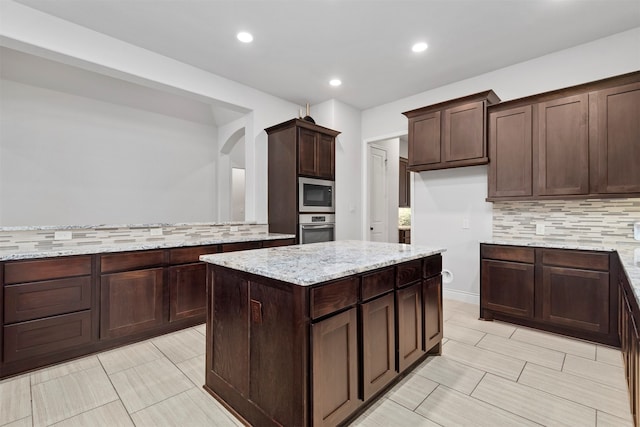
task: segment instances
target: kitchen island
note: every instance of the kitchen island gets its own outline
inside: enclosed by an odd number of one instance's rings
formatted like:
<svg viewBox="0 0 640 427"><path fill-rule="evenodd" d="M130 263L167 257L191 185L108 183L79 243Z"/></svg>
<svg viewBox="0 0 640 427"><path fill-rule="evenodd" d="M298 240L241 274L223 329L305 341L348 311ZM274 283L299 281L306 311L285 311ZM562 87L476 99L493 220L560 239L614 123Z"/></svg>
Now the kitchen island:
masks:
<svg viewBox="0 0 640 427"><path fill-rule="evenodd" d="M430 354L440 354L442 335L441 249L409 245L358 241L339 241L202 256L200 260L207 262L207 288L206 389L244 422L253 425L321 426L347 423Z"/></svg>

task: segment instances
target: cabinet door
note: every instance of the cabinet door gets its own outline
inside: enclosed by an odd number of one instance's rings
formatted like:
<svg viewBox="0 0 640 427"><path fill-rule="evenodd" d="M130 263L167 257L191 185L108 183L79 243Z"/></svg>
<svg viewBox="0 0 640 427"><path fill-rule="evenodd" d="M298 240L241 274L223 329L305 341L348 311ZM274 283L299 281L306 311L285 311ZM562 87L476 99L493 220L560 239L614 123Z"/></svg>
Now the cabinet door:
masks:
<svg viewBox="0 0 640 427"><path fill-rule="evenodd" d="M486 157L486 153L484 129L484 122L485 104L481 101L466 104L444 110L442 144L443 142L444 158L444 162L451 162L475 159Z"/></svg>
<svg viewBox="0 0 640 427"><path fill-rule="evenodd" d="M298 128L298 154L299 158L298 163L298 173L301 175L316 176L318 169L317 164L316 141L319 135L315 132L304 128Z"/></svg>
<svg viewBox="0 0 640 427"><path fill-rule="evenodd" d="M437 276L425 280L423 286L424 314L424 342L425 340L424 350L428 351L441 342L443 335L442 289L441 276Z"/></svg>
<svg viewBox="0 0 640 427"><path fill-rule="evenodd" d="M640 82L628 85L607 89L590 94L590 142L593 149L592 153L594 158L592 182L592 192L603 193L640 193L640 135Z"/></svg>
<svg viewBox="0 0 640 427"><path fill-rule="evenodd" d="M395 346L395 321L394 298L393 292L362 305L363 381L364 401L368 399L395 378L396 373Z"/></svg>
<svg viewBox="0 0 640 427"><path fill-rule="evenodd" d="M531 106L525 106L489 114L489 156L491 160L489 166L489 180L488 197L532 196L532 121Z"/></svg>
<svg viewBox="0 0 640 427"><path fill-rule="evenodd" d="M163 268L158 268L150 269L102 275L101 282L100 334L101 338L114 338L133 334L159 326L163 323Z"/></svg>
<svg viewBox="0 0 640 427"><path fill-rule="evenodd" d="M207 334L211 342L206 344L211 346L207 351L207 369L233 387L245 397L249 397L249 374L250 370L249 359L249 296L248 281L242 278L239 274L216 267L210 278L210 310L208 314L207 324L208 328ZM210 380L209 371L207 373L207 384Z"/></svg>
<svg viewBox="0 0 640 427"><path fill-rule="evenodd" d="M312 325L312 386L313 394L311 400L313 407L313 426L334 426L340 423L358 407L360 402L357 397L358 364L357 345L357 319L356 308L349 310Z"/></svg>
<svg viewBox="0 0 640 427"><path fill-rule="evenodd" d="M335 163L335 139L329 136L320 134L317 140L317 157L316 162L317 172L317 176L324 179L332 180L334 179Z"/></svg>
<svg viewBox="0 0 640 427"><path fill-rule="evenodd" d="M509 315L530 319L534 317L534 265L522 263L482 259L481 265L481 308Z"/></svg>
<svg viewBox="0 0 640 427"><path fill-rule="evenodd" d="M409 120L409 139L408 137L409 166L427 165L440 163L442 158L440 137L441 127L440 119L441 113L438 111L418 117Z"/></svg>
<svg viewBox="0 0 640 427"><path fill-rule="evenodd" d="M603 333L609 333L609 273L587 270L557 267L543 266L542 291L542 318L545 322L556 325L568 327L576 330Z"/></svg>
<svg viewBox="0 0 640 427"><path fill-rule="evenodd" d="M398 337L399 363L399 372L402 372L421 357L425 353L423 349L423 319L422 288L422 282L420 281L415 284L405 288L396 291Z"/></svg>
<svg viewBox="0 0 640 427"><path fill-rule="evenodd" d="M170 308L169 321L171 322L182 319L189 318L201 317L203 321L206 311L206 265L203 263L195 263L186 265L169 267L169 276Z"/></svg>
<svg viewBox="0 0 640 427"><path fill-rule="evenodd" d="M564 195L589 194L589 152L587 123L588 119L588 94L582 94L537 104L537 136L534 146L534 171L537 175L536 185L537 195Z"/></svg>

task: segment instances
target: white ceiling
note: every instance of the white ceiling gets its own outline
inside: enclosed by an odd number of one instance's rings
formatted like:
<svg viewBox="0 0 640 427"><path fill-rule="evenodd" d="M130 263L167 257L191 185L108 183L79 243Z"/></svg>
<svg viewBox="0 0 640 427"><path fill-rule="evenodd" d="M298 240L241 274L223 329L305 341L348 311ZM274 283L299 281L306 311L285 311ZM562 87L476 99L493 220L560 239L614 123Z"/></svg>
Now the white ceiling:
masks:
<svg viewBox="0 0 640 427"><path fill-rule="evenodd" d="M307 102L314 104L334 98L358 108L364 109L640 26L640 0L323 0L55 0L16 0L25 5L264 91L301 105ZM241 30L253 32L254 42L248 45L239 43L234 36ZM415 54L409 49L413 43L422 40L430 45L424 54ZM329 87L328 80L333 77L340 77L344 84L338 88Z"/></svg>

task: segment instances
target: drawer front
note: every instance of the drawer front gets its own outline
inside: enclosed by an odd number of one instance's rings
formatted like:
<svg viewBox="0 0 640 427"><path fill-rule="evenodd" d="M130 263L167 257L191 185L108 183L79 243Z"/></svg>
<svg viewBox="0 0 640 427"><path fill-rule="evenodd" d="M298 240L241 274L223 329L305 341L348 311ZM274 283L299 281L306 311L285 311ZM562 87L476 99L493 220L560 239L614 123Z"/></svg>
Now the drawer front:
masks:
<svg viewBox="0 0 640 427"><path fill-rule="evenodd" d="M398 288L403 286L414 282L422 278L422 260L415 260L398 265L397 269L398 281Z"/></svg>
<svg viewBox="0 0 640 427"><path fill-rule="evenodd" d="M263 248L276 247L294 245L295 243L295 239L279 239L277 240L269 240L262 242L262 246Z"/></svg>
<svg viewBox="0 0 640 427"><path fill-rule="evenodd" d="M548 265L552 265L561 267L578 268L592 270L609 271L609 253L596 253L583 251L544 249L542 252L542 256L543 264Z"/></svg>
<svg viewBox="0 0 640 427"><path fill-rule="evenodd" d="M12 323L88 309L91 307L91 277L79 277L77 278L63 279L7 286L5 288L5 323Z"/></svg>
<svg viewBox="0 0 640 427"><path fill-rule="evenodd" d="M9 262L5 263L4 284L11 284L55 279L59 278L86 275L91 275L91 256L82 256L78 257L67 257L26 261Z"/></svg>
<svg viewBox="0 0 640 427"><path fill-rule="evenodd" d="M11 362L32 357L44 355L57 352L81 345L91 343L91 310L81 312L69 314L10 325L4 327L4 362Z"/></svg>
<svg viewBox="0 0 640 427"><path fill-rule="evenodd" d="M120 271L131 270L156 266L164 264L164 250L153 250L151 251L139 251L102 255L101 257L101 272L106 273Z"/></svg>
<svg viewBox="0 0 640 427"><path fill-rule="evenodd" d="M313 319L315 319L355 304L358 300L358 289L360 281L357 277L341 280L311 289L311 314Z"/></svg>
<svg viewBox="0 0 640 427"><path fill-rule="evenodd" d="M440 275L442 271L442 255L435 255L427 258L424 263L424 278L427 278L435 276Z"/></svg>
<svg viewBox="0 0 640 427"><path fill-rule="evenodd" d="M218 245L210 245L208 246L200 246L190 247L171 249L169 252L169 263L173 265L180 264L185 264L199 262L199 256L207 254L213 254L218 252Z"/></svg>
<svg viewBox="0 0 640 427"><path fill-rule="evenodd" d="M222 245L222 252L228 252L246 250L257 249L262 247L262 241L251 241L253 242L248 242L230 243Z"/></svg>
<svg viewBox="0 0 640 427"><path fill-rule="evenodd" d="M507 246L493 245L481 245L481 257L484 258L499 260L527 263L535 263L535 249L528 247Z"/></svg>
<svg viewBox="0 0 640 427"><path fill-rule="evenodd" d="M362 300L367 300L394 289L395 279L395 272L393 267L381 271L366 275L362 277L361 292Z"/></svg>

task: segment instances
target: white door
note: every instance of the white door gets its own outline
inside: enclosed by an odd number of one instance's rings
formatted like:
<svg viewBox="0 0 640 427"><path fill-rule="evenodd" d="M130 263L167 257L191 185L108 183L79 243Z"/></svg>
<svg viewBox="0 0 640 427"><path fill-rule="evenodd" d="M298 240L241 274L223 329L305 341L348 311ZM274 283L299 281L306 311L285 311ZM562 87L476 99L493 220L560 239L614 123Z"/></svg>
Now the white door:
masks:
<svg viewBox="0 0 640 427"><path fill-rule="evenodd" d="M377 147L369 146L368 163L369 167L368 186L369 214L369 241L387 242L387 203L386 174L387 152Z"/></svg>
<svg viewBox="0 0 640 427"><path fill-rule="evenodd" d="M239 168L232 168L231 187L231 221L245 221L245 169Z"/></svg>

